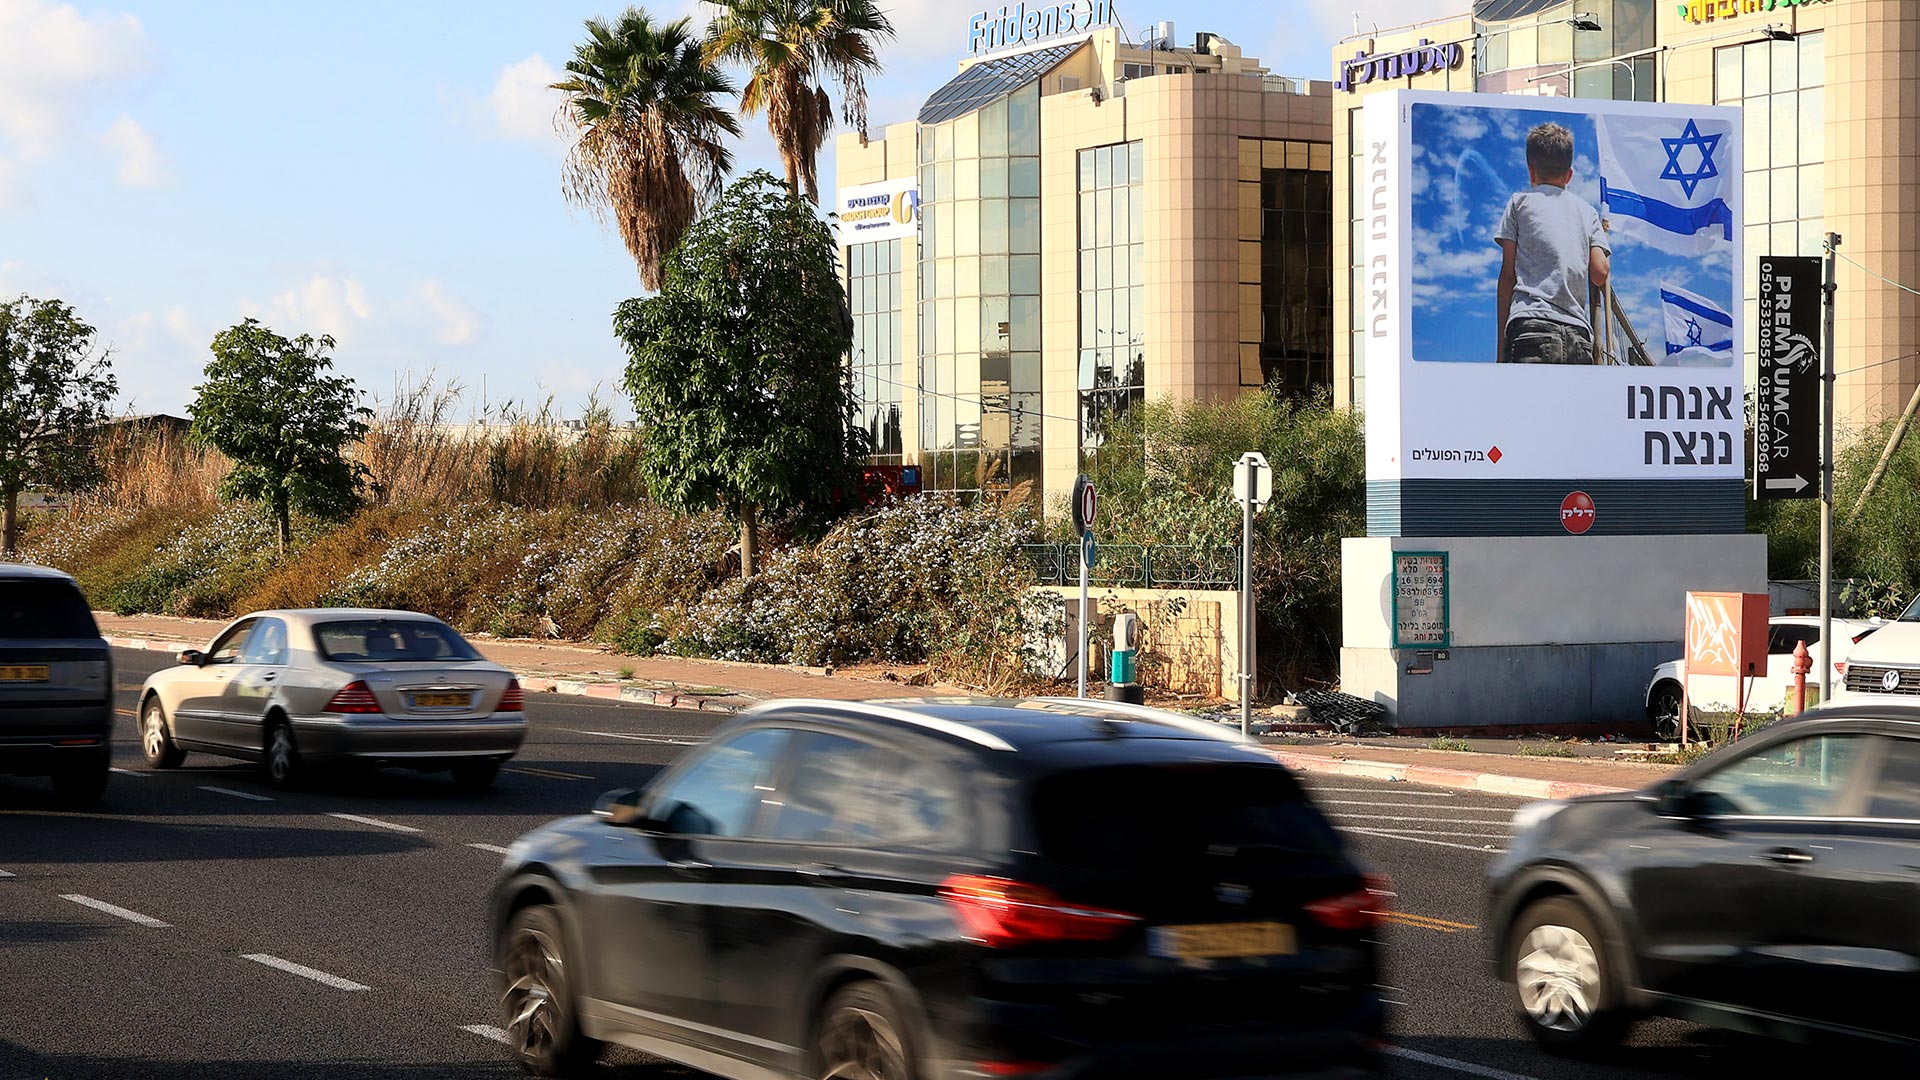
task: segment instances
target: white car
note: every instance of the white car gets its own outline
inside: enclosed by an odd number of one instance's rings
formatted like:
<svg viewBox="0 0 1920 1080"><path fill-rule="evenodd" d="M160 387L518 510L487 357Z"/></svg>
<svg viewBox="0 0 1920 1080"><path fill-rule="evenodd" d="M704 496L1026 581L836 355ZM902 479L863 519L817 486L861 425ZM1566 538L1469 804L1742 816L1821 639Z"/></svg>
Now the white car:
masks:
<svg viewBox="0 0 1920 1080"><path fill-rule="evenodd" d="M485 789L522 744L527 728L522 690L512 673L486 659L452 628L430 616L406 611L322 609L260 611L233 622L204 650L183 650L179 665L152 674L141 691L139 718L143 751L151 769L175 769L189 750L262 762L270 782L293 787L308 768L353 762L451 773L456 785L467 790Z"/></svg>
<svg viewBox="0 0 1920 1080"><path fill-rule="evenodd" d="M1795 645L1804 641L1814 662L1818 663L1819 620L1818 616L1776 616L1769 620L1768 664L1765 674L1742 679L1732 676L1698 675L1687 688L1688 701L1696 708L1731 712L1740 707L1743 681L1747 712L1766 712L1789 704L1793 687L1793 654ZM1646 711L1657 739L1677 741L1685 660L1677 659L1656 667L1646 694ZM1830 678L1829 699L1840 692L1840 676L1862 643L1876 637L1884 624L1864 620L1832 619L1836 638L1833 661L1834 673ZM1820 701L1818 673L1808 672L1808 707ZM1907 652L1915 661L1915 680L1911 694L1920 694L1920 647Z"/></svg>
<svg viewBox="0 0 1920 1080"><path fill-rule="evenodd" d="M1843 679L1834 696L1837 702L1903 702L1912 705L1920 695L1920 600L1895 620L1882 623L1874 634L1854 648L1842 668Z"/></svg>

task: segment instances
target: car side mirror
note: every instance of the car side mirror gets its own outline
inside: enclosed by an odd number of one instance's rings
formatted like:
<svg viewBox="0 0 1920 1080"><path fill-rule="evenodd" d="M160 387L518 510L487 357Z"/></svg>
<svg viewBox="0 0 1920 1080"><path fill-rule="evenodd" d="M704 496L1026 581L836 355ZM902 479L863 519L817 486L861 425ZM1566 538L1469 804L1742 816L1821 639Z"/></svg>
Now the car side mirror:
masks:
<svg viewBox="0 0 1920 1080"><path fill-rule="evenodd" d="M1672 777L1661 781L1650 790L1644 799L1657 814L1664 817L1689 818L1697 816L1697 802L1694 791L1688 782L1682 778Z"/></svg>
<svg viewBox="0 0 1920 1080"><path fill-rule="evenodd" d="M612 824L624 826L636 826L643 823L640 812L641 792L633 788L620 788L603 793L596 801L592 811L595 816L605 819Z"/></svg>
<svg viewBox="0 0 1920 1080"><path fill-rule="evenodd" d="M180 664L198 667L204 666L206 662L206 655L199 649L185 649L177 654L177 659Z"/></svg>

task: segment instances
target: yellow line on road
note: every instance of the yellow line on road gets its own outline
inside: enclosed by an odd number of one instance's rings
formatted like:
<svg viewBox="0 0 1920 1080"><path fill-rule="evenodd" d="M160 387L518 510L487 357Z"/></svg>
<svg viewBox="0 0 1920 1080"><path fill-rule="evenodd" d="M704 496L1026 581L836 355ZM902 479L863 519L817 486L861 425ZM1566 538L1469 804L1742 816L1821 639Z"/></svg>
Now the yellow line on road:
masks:
<svg viewBox="0 0 1920 1080"><path fill-rule="evenodd" d="M1405 925L1447 933L1476 930L1478 926L1407 913L1394 911L1376 913L1380 918Z"/></svg>
<svg viewBox="0 0 1920 1080"><path fill-rule="evenodd" d="M518 767L505 770L511 772L557 779L574 780L591 780L595 777L586 775L529 767Z"/></svg>
<svg viewBox="0 0 1920 1080"><path fill-rule="evenodd" d="M124 709L116 709L116 714L121 716L130 717L135 717L136 713L132 710Z"/></svg>

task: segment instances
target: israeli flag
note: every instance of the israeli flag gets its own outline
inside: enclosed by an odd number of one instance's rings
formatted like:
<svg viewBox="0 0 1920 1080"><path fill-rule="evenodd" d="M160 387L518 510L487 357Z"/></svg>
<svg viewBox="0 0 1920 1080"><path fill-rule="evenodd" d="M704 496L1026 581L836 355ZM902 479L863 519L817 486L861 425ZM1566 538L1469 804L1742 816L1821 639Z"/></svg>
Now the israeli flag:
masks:
<svg viewBox="0 0 1920 1080"><path fill-rule="evenodd" d="M1641 116L1596 116L1603 204L1611 229L1677 256L1707 255L1719 244L1732 242L1736 224L1729 200L1742 179L1735 151L1736 141L1731 126L1723 121Z"/></svg>
<svg viewBox="0 0 1920 1080"><path fill-rule="evenodd" d="M1702 296L1663 281L1660 290L1665 330L1665 356L1661 362L1664 366L1725 366L1731 362L1733 345L1733 316Z"/></svg>

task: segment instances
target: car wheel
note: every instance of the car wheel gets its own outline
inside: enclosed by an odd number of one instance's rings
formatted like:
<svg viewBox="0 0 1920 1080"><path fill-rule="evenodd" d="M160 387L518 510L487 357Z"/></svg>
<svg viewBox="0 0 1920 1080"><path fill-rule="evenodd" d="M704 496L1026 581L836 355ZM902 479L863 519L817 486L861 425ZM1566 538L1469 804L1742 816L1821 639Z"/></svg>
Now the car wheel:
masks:
<svg viewBox="0 0 1920 1080"><path fill-rule="evenodd" d="M304 780L305 767L297 747L290 724L282 718L272 721L268 732L265 763L267 778L273 786L285 789L295 788Z"/></svg>
<svg viewBox="0 0 1920 1080"><path fill-rule="evenodd" d="M491 788L501 768L501 763L495 759L485 761L463 762L453 765L450 771L455 788L464 793L481 793Z"/></svg>
<svg viewBox="0 0 1920 1080"><path fill-rule="evenodd" d="M603 1045L580 1032L569 971L566 964L563 931L557 914L548 906L532 906L517 912L508 926L501 959L504 987L502 1001L509 1051L525 1071L540 1077L566 1076L591 1066L599 1056Z"/></svg>
<svg viewBox="0 0 1920 1080"><path fill-rule="evenodd" d="M82 807L94 805L101 799L109 781L110 766L108 761L103 755L97 763L78 766L66 766L50 776L56 798L61 804L72 807Z"/></svg>
<svg viewBox="0 0 1920 1080"><path fill-rule="evenodd" d="M906 1030L884 988L876 982L860 982L835 992L822 1013L815 1048L817 1075L824 1080L911 1080L918 1075L913 1050Z"/></svg>
<svg viewBox="0 0 1920 1080"><path fill-rule="evenodd" d="M1665 681L1655 688L1649 698L1648 715L1656 739L1663 741L1678 741L1680 737L1680 717L1682 705L1682 694L1679 685Z"/></svg>
<svg viewBox="0 0 1920 1080"><path fill-rule="evenodd" d="M164 770L180 767L186 752L174 744L168 731L163 707L157 697L150 697L142 708L141 719L141 741L148 768Z"/></svg>
<svg viewBox="0 0 1920 1080"><path fill-rule="evenodd" d="M1604 942L1590 914L1578 903L1563 896L1536 902L1520 915L1510 940L1511 974L1521 1018L1535 1040L1548 1049L1571 1053L1598 1050L1616 1042L1624 1025L1619 1007L1618 976L1611 969Z"/></svg>

